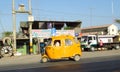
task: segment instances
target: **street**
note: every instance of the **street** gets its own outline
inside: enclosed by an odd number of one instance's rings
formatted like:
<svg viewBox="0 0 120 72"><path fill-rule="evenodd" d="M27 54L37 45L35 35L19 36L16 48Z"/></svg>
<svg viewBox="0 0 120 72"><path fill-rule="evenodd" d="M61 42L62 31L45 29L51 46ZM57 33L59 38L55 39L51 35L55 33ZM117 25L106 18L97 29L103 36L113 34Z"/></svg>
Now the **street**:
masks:
<svg viewBox="0 0 120 72"><path fill-rule="evenodd" d="M45 63L38 63L28 64L24 65L23 63L23 65L19 65L4 67L2 67L3 70L0 69L1 72L39 72L37 71L42 72L53 72L53 71L57 72L55 71L60 72L120 72L120 56L112 56L108 57L102 57L96 58L98 57L94 58L90 58L82 59L78 62L70 61L66 60L62 60L56 61Z"/></svg>
<svg viewBox="0 0 120 72"><path fill-rule="evenodd" d="M22 57L17 59L17 60L21 59L21 65L20 63L15 63L18 62L19 61L14 62L15 64L13 64L13 61L11 64L4 64L6 63L1 64L7 59L2 59L0 65L0 71L3 72L34 72L38 71L51 72L55 71L59 72L63 71L61 72L97 72L95 71L100 72L120 72L120 50L113 50L111 51L89 52L83 52L83 57L81 57L81 60L77 62L75 62L71 60L62 60L52 61L45 63L40 63L40 57L39 59L36 55L36 59L34 56L33 59L30 61L29 59L33 57L31 56L27 56L29 57L28 60L24 60L24 58L22 62ZM113 54L110 53L115 53Z"/></svg>

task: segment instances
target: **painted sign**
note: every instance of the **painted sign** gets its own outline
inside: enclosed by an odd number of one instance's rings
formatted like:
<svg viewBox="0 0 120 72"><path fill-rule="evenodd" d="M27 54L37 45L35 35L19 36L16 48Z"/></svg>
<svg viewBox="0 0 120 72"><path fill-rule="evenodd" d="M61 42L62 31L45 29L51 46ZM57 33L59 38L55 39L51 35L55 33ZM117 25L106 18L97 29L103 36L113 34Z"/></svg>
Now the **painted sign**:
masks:
<svg viewBox="0 0 120 72"><path fill-rule="evenodd" d="M54 35L51 34L51 29L35 29L33 30L32 31L32 37L37 37L48 38ZM56 36L59 35L61 35L62 34L75 36L75 34L74 30L56 30Z"/></svg>
<svg viewBox="0 0 120 72"><path fill-rule="evenodd" d="M61 35L62 34L75 36L75 34L74 30L57 30L56 33L56 35Z"/></svg>
<svg viewBox="0 0 120 72"><path fill-rule="evenodd" d="M46 30L41 29L43 30L38 29L40 30L36 29L34 30L32 30L32 37L40 37L49 38L51 35L51 30L47 29L49 30L44 29Z"/></svg>
<svg viewBox="0 0 120 72"><path fill-rule="evenodd" d="M56 35L56 30L57 29L53 28L51 30L51 35L54 36Z"/></svg>

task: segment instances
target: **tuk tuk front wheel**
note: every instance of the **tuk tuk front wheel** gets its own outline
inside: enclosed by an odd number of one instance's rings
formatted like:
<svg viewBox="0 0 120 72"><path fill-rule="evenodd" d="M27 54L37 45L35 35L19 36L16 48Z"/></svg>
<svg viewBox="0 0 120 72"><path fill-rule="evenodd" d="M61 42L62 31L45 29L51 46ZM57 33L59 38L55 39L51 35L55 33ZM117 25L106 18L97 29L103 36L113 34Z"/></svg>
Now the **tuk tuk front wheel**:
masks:
<svg viewBox="0 0 120 72"><path fill-rule="evenodd" d="M80 55L75 55L74 57L74 61L79 61L80 59Z"/></svg>
<svg viewBox="0 0 120 72"><path fill-rule="evenodd" d="M48 61L48 58L47 57L43 57L41 60L42 63L44 63Z"/></svg>

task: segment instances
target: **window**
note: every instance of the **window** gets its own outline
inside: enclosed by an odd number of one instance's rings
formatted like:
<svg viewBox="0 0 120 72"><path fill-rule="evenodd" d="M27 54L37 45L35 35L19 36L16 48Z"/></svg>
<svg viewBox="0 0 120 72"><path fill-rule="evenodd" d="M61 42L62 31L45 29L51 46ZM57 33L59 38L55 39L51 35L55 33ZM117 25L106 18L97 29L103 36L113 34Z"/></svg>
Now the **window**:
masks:
<svg viewBox="0 0 120 72"><path fill-rule="evenodd" d="M87 36L83 36L81 39L82 42L86 42L87 40Z"/></svg>
<svg viewBox="0 0 120 72"><path fill-rule="evenodd" d="M55 40L54 43L55 46L61 46L61 44L60 40Z"/></svg>
<svg viewBox="0 0 120 72"><path fill-rule="evenodd" d="M72 45L72 41L69 39L65 39L65 45L67 46L71 46Z"/></svg>
<svg viewBox="0 0 120 72"><path fill-rule="evenodd" d="M95 41L96 39L96 37L92 37L94 38Z"/></svg>
<svg viewBox="0 0 120 72"><path fill-rule="evenodd" d="M47 46L51 46L52 40L53 39L49 38L46 44Z"/></svg>
<svg viewBox="0 0 120 72"><path fill-rule="evenodd" d="M88 37L88 40L92 40L92 37Z"/></svg>
<svg viewBox="0 0 120 72"><path fill-rule="evenodd" d="M112 29L112 32L114 32L114 29Z"/></svg>
<svg viewBox="0 0 120 72"><path fill-rule="evenodd" d="M108 39L108 42L112 42L111 39Z"/></svg>

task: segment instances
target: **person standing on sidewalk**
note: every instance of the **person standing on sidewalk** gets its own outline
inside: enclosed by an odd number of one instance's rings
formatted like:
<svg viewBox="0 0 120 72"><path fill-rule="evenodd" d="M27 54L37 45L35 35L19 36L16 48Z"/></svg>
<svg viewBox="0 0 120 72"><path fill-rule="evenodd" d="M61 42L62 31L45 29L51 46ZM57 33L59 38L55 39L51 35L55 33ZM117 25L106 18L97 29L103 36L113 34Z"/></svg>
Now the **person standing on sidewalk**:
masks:
<svg viewBox="0 0 120 72"><path fill-rule="evenodd" d="M104 41L100 40L99 44L101 51L103 47L103 42Z"/></svg>

